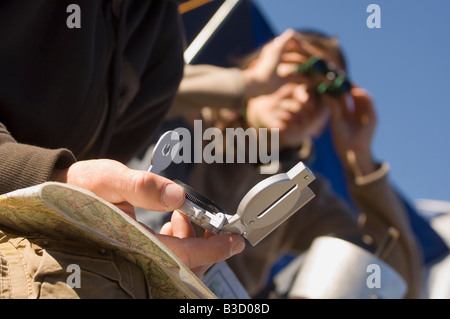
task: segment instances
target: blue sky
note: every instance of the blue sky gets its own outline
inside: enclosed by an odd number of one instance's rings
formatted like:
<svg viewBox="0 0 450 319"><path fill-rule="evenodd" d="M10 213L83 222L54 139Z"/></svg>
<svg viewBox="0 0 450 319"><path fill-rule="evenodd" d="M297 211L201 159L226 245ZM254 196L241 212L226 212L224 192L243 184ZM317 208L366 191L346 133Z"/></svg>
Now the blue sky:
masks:
<svg viewBox="0 0 450 319"><path fill-rule="evenodd" d="M450 15L450 0L375 0L369 1L355 0L253 0L277 34L288 28L315 28L340 38L340 42L349 61L350 76L358 85L367 89L373 97L377 110L378 124L373 146L373 153L378 160L389 161L391 168L391 179L410 200L429 199L450 201ZM380 6L381 28L368 29L366 21L369 14L366 10L370 3Z"/></svg>

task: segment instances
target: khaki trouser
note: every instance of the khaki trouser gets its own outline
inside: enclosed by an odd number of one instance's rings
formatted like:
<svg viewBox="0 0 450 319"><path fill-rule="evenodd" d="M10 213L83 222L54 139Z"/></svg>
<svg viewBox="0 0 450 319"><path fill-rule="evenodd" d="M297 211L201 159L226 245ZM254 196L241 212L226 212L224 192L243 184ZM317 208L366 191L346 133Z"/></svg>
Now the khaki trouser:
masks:
<svg viewBox="0 0 450 319"><path fill-rule="evenodd" d="M121 257L112 251L95 246L75 242L33 237L24 237L0 231L0 298L122 298L148 298L148 291L145 279L142 272L137 266ZM78 275L78 281L73 278ZM73 264L76 268L74 271Z"/></svg>

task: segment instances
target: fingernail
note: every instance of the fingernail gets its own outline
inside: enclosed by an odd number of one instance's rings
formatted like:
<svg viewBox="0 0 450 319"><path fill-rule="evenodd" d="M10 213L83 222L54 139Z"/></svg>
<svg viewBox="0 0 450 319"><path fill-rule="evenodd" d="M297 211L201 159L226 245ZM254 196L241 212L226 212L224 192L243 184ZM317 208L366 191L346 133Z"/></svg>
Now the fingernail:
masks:
<svg viewBox="0 0 450 319"><path fill-rule="evenodd" d="M183 201L185 196L183 188L176 184L172 183L168 183L165 187L162 194L161 199L161 200L166 207L171 208L177 208L181 205Z"/></svg>
<svg viewBox="0 0 450 319"><path fill-rule="evenodd" d="M245 241L242 237L238 237L235 243L232 247L232 255L238 254L239 253L243 251L245 247Z"/></svg>

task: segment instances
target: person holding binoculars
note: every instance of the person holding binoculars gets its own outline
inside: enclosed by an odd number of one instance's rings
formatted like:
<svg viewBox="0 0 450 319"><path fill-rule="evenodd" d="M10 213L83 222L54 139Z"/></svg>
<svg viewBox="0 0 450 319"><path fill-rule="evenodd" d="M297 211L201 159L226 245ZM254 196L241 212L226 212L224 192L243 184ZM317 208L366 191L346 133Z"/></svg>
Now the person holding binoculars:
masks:
<svg viewBox="0 0 450 319"><path fill-rule="evenodd" d="M288 30L244 60L241 68L224 68L207 65L188 65L169 118L174 119L183 119L187 128L192 128L193 120L203 119L203 128L216 127L221 129L243 127L278 129L279 133L280 168L278 172L286 171L301 160L308 166L315 160L314 140L329 125L331 130L335 149L344 167L348 186L353 200L359 210L358 214L332 190L328 180L319 174L310 186L316 195L311 201L254 247L247 246L242 253L226 261L252 297L258 296L266 284L270 269L279 257L286 253L301 253L306 251L317 236L331 235L348 240L372 251L380 247L389 229L395 228L401 236L386 258L387 262L404 278L408 285L407 298L420 296L421 282L421 256L416 237L412 231L406 209L388 179L389 165L375 160L371 148L377 118L372 100L367 91L352 84L346 72L347 64L336 39L314 31L299 32ZM260 165L252 163L199 163L186 168L187 178L183 181L230 213L235 212L241 199L251 187L268 176L260 174ZM279 60L274 62L274 51L281 43L283 50ZM170 170L166 173L169 178L175 178L180 176L170 176Z"/></svg>

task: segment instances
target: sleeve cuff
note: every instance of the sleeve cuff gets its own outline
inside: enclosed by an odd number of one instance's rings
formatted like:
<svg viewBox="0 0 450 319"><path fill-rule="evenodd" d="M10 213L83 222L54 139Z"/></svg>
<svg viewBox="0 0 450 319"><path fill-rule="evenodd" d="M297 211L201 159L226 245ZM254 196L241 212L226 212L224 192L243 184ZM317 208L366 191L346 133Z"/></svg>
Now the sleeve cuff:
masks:
<svg viewBox="0 0 450 319"><path fill-rule="evenodd" d="M0 170L2 177L0 184L0 193L3 194L18 189L24 188L42 183L48 181L54 169L62 169L67 168L76 161L75 157L69 150L63 149L47 149L34 146L15 143L6 143L1 146L0 155L1 162L0 165Z"/></svg>
<svg viewBox="0 0 450 319"><path fill-rule="evenodd" d="M373 183L387 176L390 169L390 167L388 163L385 162L380 164L379 165L378 169L368 175L356 177L353 179L355 184L355 185L360 186L365 186L365 185Z"/></svg>

